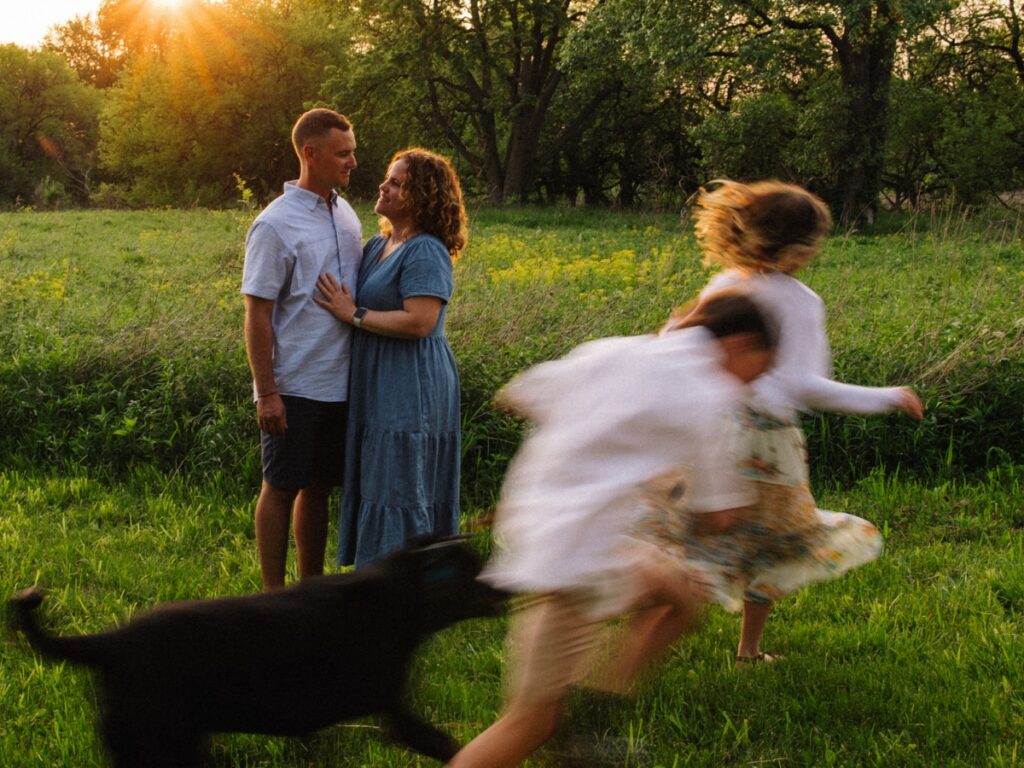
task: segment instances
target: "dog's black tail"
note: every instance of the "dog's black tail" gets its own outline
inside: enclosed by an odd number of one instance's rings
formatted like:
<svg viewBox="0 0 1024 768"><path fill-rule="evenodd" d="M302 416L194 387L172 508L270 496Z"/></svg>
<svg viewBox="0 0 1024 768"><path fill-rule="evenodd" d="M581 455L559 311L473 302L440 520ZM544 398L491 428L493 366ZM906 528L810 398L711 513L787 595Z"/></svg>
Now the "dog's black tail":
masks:
<svg viewBox="0 0 1024 768"><path fill-rule="evenodd" d="M8 618L11 627L24 633L32 647L44 655L59 660L66 660L73 663L100 666L106 661L110 653L109 642L104 642L97 635L59 636L48 633L39 625L36 610L43 601L44 593L39 587L31 587L20 592L10 599Z"/></svg>

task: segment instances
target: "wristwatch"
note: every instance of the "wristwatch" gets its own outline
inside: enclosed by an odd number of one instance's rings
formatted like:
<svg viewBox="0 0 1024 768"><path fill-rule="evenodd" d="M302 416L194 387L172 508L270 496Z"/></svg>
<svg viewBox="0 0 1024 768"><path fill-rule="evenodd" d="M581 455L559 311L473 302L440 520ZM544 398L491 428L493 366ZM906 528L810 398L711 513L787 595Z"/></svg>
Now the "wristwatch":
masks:
<svg viewBox="0 0 1024 768"><path fill-rule="evenodd" d="M362 324L363 318L368 311L366 307L360 307L355 310L352 320L352 325L357 328L360 328Z"/></svg>

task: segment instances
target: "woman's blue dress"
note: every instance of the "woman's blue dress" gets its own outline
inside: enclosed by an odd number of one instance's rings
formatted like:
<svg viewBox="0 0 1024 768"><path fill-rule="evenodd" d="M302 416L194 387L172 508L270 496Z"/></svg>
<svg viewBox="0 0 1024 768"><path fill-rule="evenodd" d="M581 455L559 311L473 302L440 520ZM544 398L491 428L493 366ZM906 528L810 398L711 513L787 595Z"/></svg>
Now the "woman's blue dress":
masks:
<svg viewBox="0 0 1024 768"><path fill-rule="evenodd" d="M356 294L358 306L380 311L400 310L406 297L434 296L443 300L440 317L429 335L421 339L399 339L356 328L353 334L345 474L340 518L338 562L343 565L363 566L401 547L408 538L423 533L458 534L460 475L460 390L456 362L443 332L448 301L454 288L451 257L440 239L422 233L408 240L380 262L386 240L379 235L370 239L364 247Z"/></svg>

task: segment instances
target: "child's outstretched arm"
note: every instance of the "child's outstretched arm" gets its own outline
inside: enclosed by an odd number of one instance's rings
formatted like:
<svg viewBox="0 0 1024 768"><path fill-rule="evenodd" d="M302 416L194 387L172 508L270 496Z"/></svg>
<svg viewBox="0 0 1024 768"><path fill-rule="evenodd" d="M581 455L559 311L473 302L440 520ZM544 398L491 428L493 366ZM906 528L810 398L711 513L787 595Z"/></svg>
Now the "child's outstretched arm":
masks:
<svg viewBox="0 0 1024 768"><path fill-rule="evenodd" d="M917 420L923 417L924 406L918 395L908 387L869 387L838 382L823 376L805 375L798 377L789 377L785 384L799 408L817 411L831 411L859 415L868 415L899 410Z"/></svg>
<svg viewBox="0 0 1024 768"><path fill-rule="evenodd" d="M543 422L562 406L563 399L580 385L580 381L587 381L597 371L607 370L621 364L620 359L624 351L655 337L651 336L611 337L587 342L577 347L564 357L536 364L518 374L500 389L494 399L495 405L520 417L539 423Z"/></svg>

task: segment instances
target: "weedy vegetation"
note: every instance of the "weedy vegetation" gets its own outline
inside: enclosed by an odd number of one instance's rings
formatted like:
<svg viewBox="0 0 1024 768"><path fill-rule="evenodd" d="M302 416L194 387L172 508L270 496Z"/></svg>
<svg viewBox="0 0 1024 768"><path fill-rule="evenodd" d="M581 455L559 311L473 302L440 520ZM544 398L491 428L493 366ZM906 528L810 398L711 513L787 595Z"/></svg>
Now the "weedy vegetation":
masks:
<svg viewBox="0 0 1024 768"><path fill-rule="evenodd" d="M703 631L679 646L629 707L617 738L629 766L1018 766L1024 763L1024 364L1024 221L1004 210L972 215L941 212L886 220L872 234L838 233L803 277L826 300L837 377L854 383L915 385L928 403L926 418L814 416L805 421L820 506L865 516L884 530L888 550L878 562L779 603L765 643L786 658L778 664L733 672L738 619L713 608ZM1 593L38 583L50 589L45 619L62 633L95 632L161 601L251 592L260 586L251 519L260 465L241 330L240 277L247 212L158 210L0 213L0 483ZM484 208L471 212L471 244L459 262L448 333L463 376L465 521L487 548L486 521L524 425L493 408L491 396L515 372L593 337L654 331L672 308L693 298L708 278L686 221L678 216L597 211ZM103 753L93 729L92 686L84 671L35 659L23 642L7 634L0 661L0 754L9 766L103 765ZM416 706L463 740L490 724L501 704L504 620L468 622L437 636L424 651L416 671ZM381 740L376 722L369 720L332 727L305 740L233 735L214 739L214 766L370 766L428 764ZM558 765L557 744L530 761L530 766Z"/></svg>

